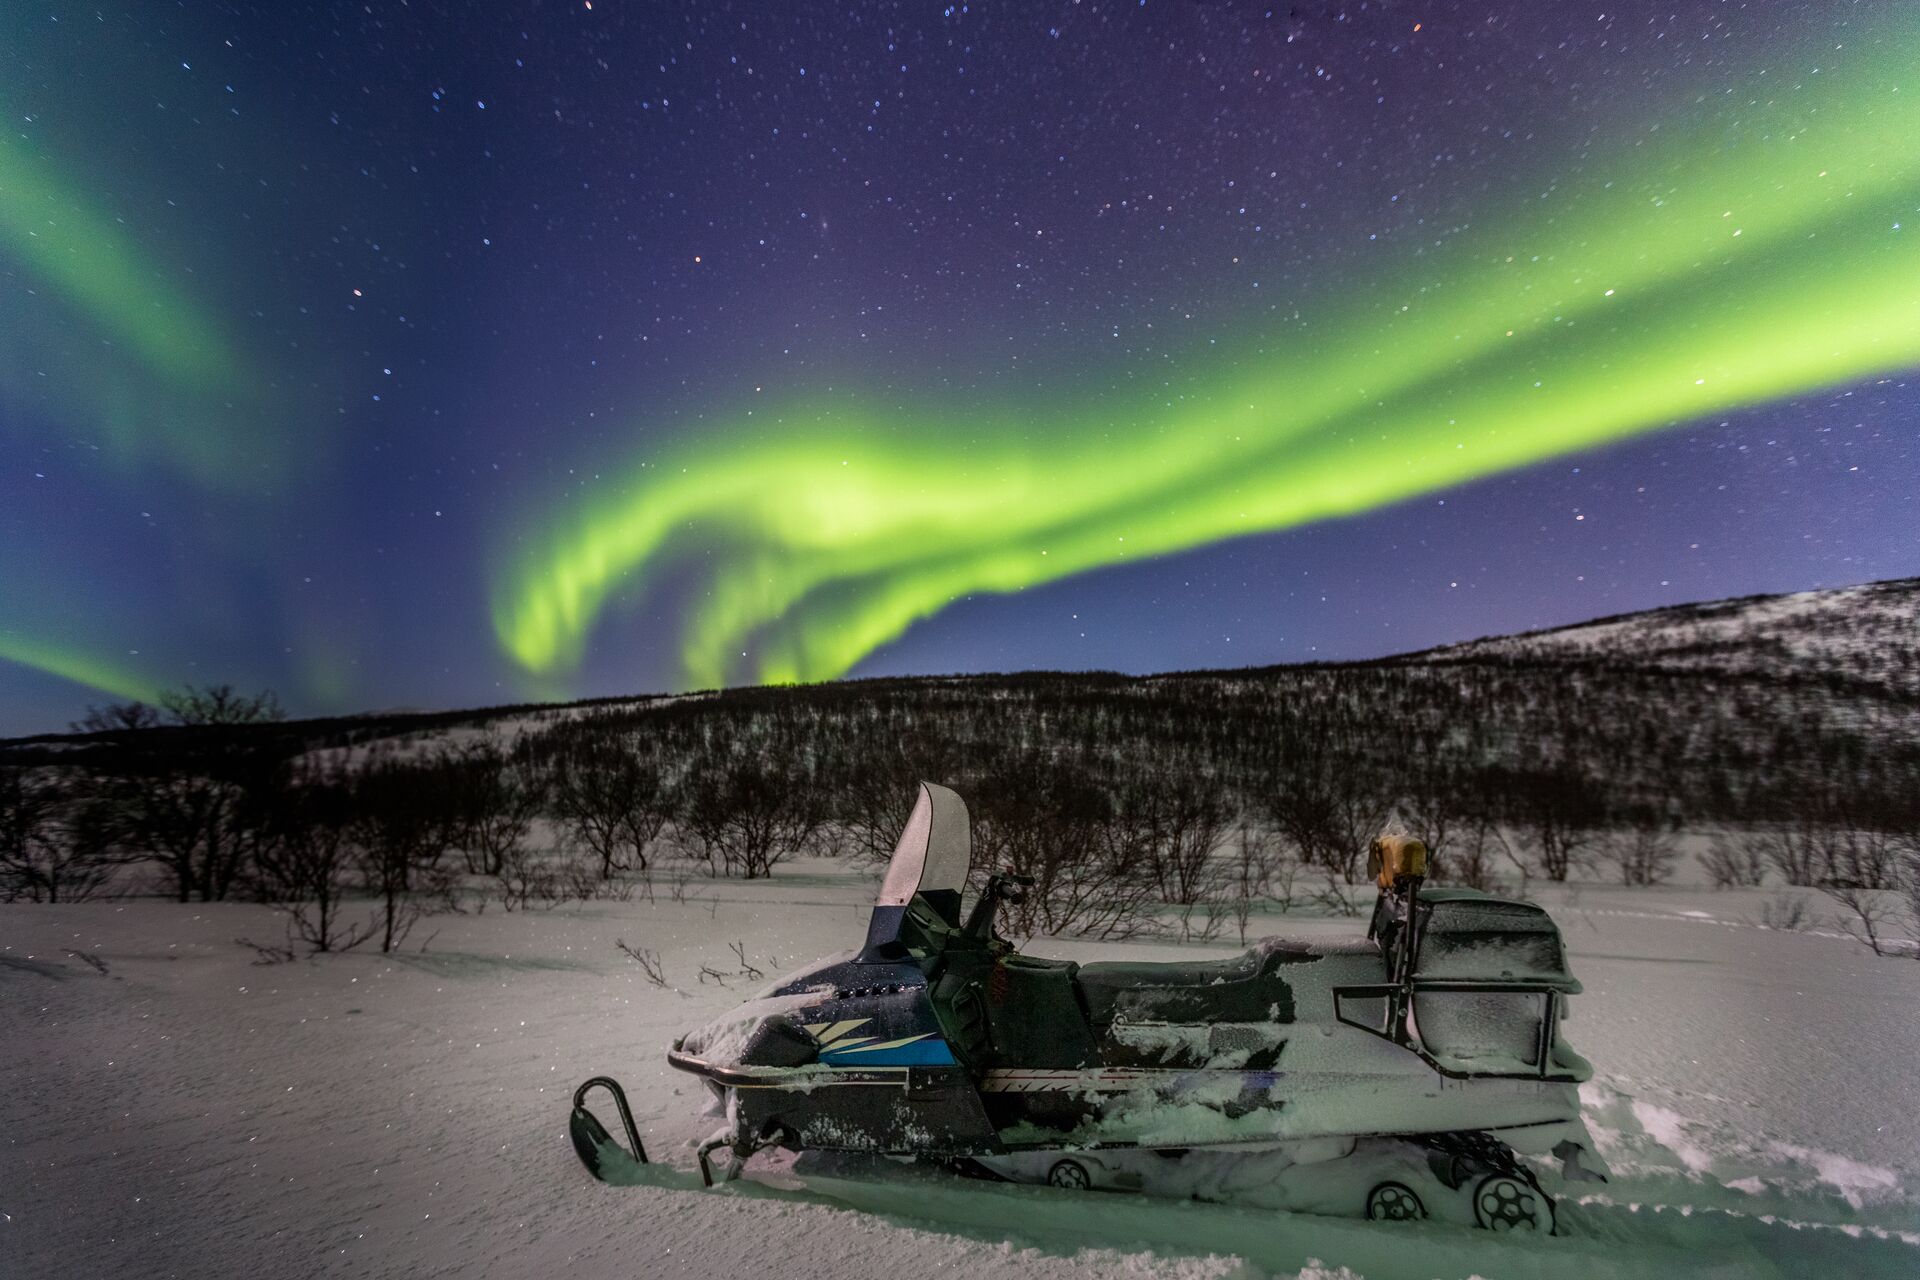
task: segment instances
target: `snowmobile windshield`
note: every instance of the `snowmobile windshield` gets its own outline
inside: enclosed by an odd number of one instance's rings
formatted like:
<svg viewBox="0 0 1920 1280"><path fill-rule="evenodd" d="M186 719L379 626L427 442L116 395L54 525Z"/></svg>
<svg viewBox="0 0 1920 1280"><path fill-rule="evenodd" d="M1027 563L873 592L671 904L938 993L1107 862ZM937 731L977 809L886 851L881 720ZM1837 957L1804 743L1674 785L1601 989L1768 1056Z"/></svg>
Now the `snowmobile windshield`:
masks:
<svg viewBox="0 0 1920 1280"><path fill-rule="evenodd" d="M954 791L936 784L922 783L913 809L895 848L875 906L862 959L900 959L905 955L900 929L910 906L950 929L959 928L961 895L970 863L969 817L964 803Z"/></svg>

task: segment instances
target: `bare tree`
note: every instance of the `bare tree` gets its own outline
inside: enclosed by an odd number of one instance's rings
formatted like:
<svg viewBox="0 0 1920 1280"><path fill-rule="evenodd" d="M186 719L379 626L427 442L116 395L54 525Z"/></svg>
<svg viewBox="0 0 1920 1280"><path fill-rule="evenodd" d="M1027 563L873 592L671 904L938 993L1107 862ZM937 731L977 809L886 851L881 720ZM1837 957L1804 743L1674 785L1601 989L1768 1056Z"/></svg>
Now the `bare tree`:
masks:
<svg viewBox="0 0 1920 1280"><path fill-rule="evenodd" d="M1510 799L1527 840L1527 851L1533 867L1552 882L1565 882L1573 870L1589 863L1598 834L1602 815L1595 787L1583 773L1570 768L1550 768L1517 772L1510 780Z"/></svg>
<svg viewBox="0 0 1920 1280"><path fill-rule="evenodd" d="M490 741L444 754L440 767L447 772L454 826L453 841L463 852L469 873L500 877L509 860L527 863L522 846L535 819L547 804L546 781L534 770L509 757Z"/></svg>
<svg viewBox="0 0 1920 1280"><path fill-rule="evenodd" d="M161 695L159 701L173 723L181 726L229 727L284 721L285 714L271 690L245 695L227 684L200 687L189 685Z"/></svg>
<svg viewBox="0 0 1920 1280"><path fill-rule="evenodd" d="M671 792L659 770L614 739L602 738L583 743L553 761L550 773L551 805L572 838L598 858L601 878L610 878L616 870L649 870L647 851L674 812Z"/></svg>
<svg viewBox="0 0 1920 1280"><path fill-rule="evenodd" d="M1229 886L1229 908L1241 945L1246 943L1253 909L1255 904L1272 899L1284 911L1291 907L1295 865L1279 856L1279 842L1268 832L1241 820L1230 844Z"/></svg>
<svg viewBox="0 0 1920 1280"><path fill-rule="evenodd" d="M74 733L98 733L132 731L154 727L160 723L160 716L156 708L139 701L103 706L89 706L85 716L69 725Z"/></svg>
<svg viewBox="0 0 1920 1280"><path fill-rule="evenodd" d="M1033 879L1021 899L1006 903L1000 914L1000 926L1010 937L1023 938L1041 934L1079 934L1105 938L1124 937L1154 928L1155 878L1132 843L1113 838L1111 797L1084 768L1046 756L1022 753L981 779L971 794L974 866L978 871L1007 870Z"/></svg>
<svg viewBox="0 0 1920 1280"><path fill-rule="evenodd" d="M1236 818L1220 779L1196 768L1164 771L1137 770L1114 787L1112 815L1106 826L1110 858L1117 863L1139 867L1151 880L1162 902L1190 909L1218 889L1221 869L1215 862Z"/></svg>
<svg viewBox="0 0 1920 1280"><path fill-rule="evenodd" d="M388 764L371 767L356 779L352 788L353 813L351 831L365 886L379 901L379 928L382 953L398 947L421 917L449 906L450 881L438 865L451 843L454 825L445 796L435 786L430 770L404 765Z"/></svg>
<svg viewBox="0 0 1920 1280"><path fill-rule="evenodd" d="M112 799L119 809L129 847L143 851L169 880L172 894L178 902L189 902L197 889L204 901L215 900L216 890L213 880L201 874L203 863L210 855L217 860L233 790L225 781L201 772L186 760L162 760L136 774L117 776L110 784Z"/></svg>
<svg viewBox="0 0 1920 1280"><path fill-rule="evenodd" d="M255 802L271 789L276 764L271 753L247 729L284 718L271 692L243 695L222 684L201 689L190 686L160 699L173 728L164 742L150 740L158 718L139 704L90 710L85 723L139 730L131 758L102 789L117 807L127 847L147 853L169 879L174 896L184 903L197 893L203 902L224 899L245 873L263 834L267 806Z"/></svg>
<svg viewBox="0 0 1920 1280"><path fill-rule="evenodd" d="M64 777L20 767L0 767L0 900L44 902L78 901L92 896L108 883L114 866L122 860L108 809L87 793L80 774Z"/></svg>
<svg viewBox="0 0 1920 1280"><path fill-rule="evenodd" d="M372 937L381 924L376 916L349 924L345 919L350 883L360 855L352 840L354 798L347 785L337 780L288 776L275 804L273 817L259 857L262 880L285 903L290 941L296 939L314 954L350 950Z"/></svg>
<svg viewBox="0 0 1920 1280"><path fill-rule="evenodd" d="M753 759L738 751L722 758L707 761L691 771L682 790L681 825L711 867L748 879L765 878L780 860L810 843L825 817L814 782L784 759Z"/></svg>

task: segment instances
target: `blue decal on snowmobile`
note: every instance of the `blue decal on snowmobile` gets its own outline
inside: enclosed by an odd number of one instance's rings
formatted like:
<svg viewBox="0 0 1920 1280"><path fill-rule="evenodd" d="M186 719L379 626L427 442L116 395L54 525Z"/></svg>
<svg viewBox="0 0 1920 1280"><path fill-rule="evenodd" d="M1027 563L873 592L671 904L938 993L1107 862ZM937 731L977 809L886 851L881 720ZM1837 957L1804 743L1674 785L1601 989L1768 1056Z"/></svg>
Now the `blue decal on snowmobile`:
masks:
<svg viewBox="0 0 1920 1280"><path fill-rule="evenodd" d="M931 1032L920 1035L891 1041L842 1044L823 1049L820 1061L831 1066L956 1066L956 1060L946 1042Z"/></svg>

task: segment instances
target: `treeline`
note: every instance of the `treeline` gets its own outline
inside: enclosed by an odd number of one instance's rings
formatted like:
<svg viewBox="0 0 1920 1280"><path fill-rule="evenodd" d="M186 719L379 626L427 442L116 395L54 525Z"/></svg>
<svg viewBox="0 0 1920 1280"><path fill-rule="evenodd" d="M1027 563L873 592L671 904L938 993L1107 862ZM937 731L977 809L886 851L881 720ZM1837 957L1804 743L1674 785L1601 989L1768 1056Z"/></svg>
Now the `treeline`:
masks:
<svg viewBox="0 0 1920 1280"><path fill-rule="evenodd" d="M1012 913L1017 930L1119 934L1155 926L1210 933L1238 925L1258 903L1356 910L1363 902L1369 840L1396 821L1430 844L1438 878L1484 887L1500 877L1558 880L1600 869L1628 884L1656 884L1673 873L1677 828L1722 825L1753 834L1716 843L1707 867L1717 881L1748 884L1770 872L1789 882L1901 892L1920 813L1920 708L1909 695L1830 679L1604 669L1493 655L1469 661L1377 663L1138 678L1099 674L886 680L403 720L285 722L271 698L190 689L158 708L106 707L80 726L86 737L23 741L0 748L0 896L59 901L120 883L135 863L178 900L246 897L288 904L299 944L314 949L399 940L419 914L487 896L508 909L601 893L649 892L659 858L683 872L761 878L798 851L886 853L923 778L955 785L973 810L976 865L1024 871L1037 887Z"/></svg>

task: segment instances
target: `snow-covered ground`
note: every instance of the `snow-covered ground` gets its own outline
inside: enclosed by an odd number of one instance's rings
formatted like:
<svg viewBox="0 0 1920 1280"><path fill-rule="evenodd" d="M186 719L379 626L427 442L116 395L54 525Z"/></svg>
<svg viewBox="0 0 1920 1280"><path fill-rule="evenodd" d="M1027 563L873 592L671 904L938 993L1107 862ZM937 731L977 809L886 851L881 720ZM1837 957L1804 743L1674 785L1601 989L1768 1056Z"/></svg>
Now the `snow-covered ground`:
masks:
<svg viewBox="0 0 1920 1280"><path fill-rule="evenodd" d="M1757 928L1763 893L1587 888L1546 893L1585 985L1566 1034L1598 1069L1585 1101L1615 1181L1561 1205L1561 1238L1520 1240L1454 1227L1293 1216L1258 1207L976 1183L884 1163L756 1161L743 1182L703 1191L690 1145L711 1128L696 1082L665 1067L669 1040L763 984L745 976L701 982L699 970L737 971L732 942L767 976L858 941L873 885L863 868L816 860L784 866L770 883L695 881L683 896L428 919L396 956L358 953L263 966L234 939L280 940L269 908L138 901L0 908L0 1268L4 1277L243 1276L890 1277L931 1274L1211 1276L1917 1276L1920 1262L1920 964L1874 957L1838 936ZM564 1137L570 1090L581 1078L604 1071L625 1081L656 1165L621 1187L591 1182ZM1056 942L1031 949L1068 958L1168 958L1166 945ZM656 989L615 944L657 950L673 989ZM1264 930L1325 936L1358 930L1355 921L1266 920Z"/></svg>

